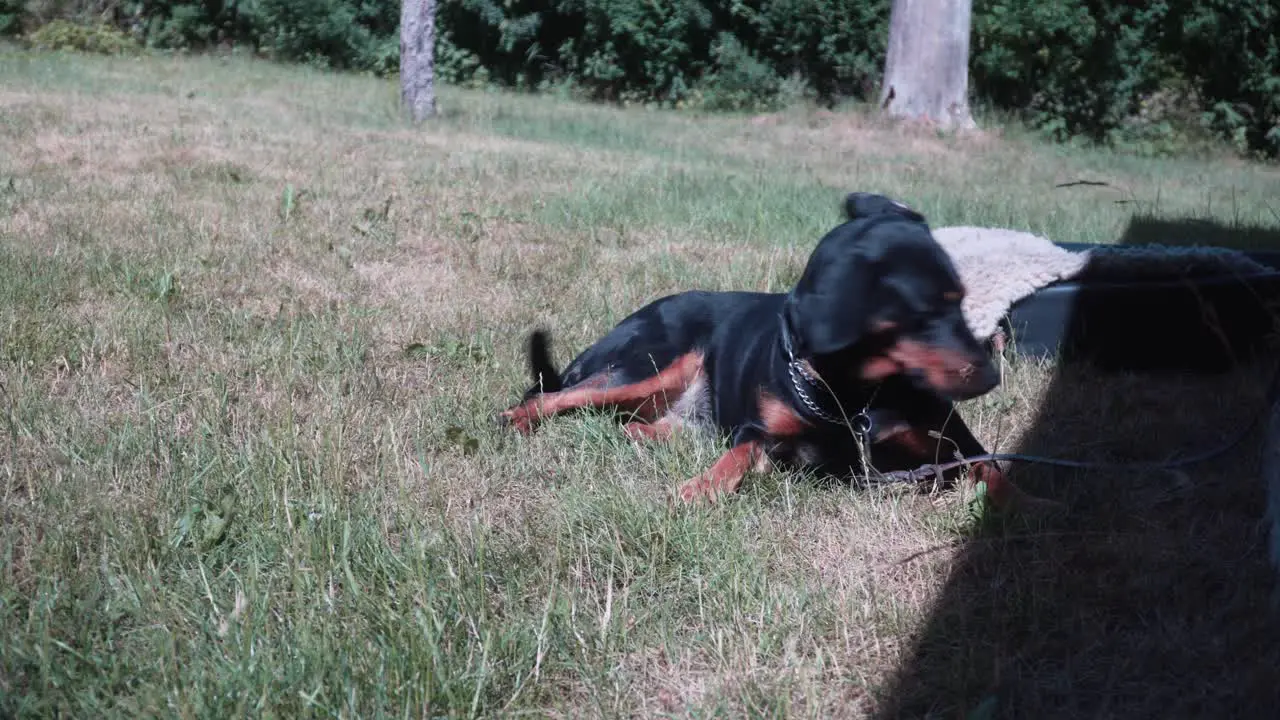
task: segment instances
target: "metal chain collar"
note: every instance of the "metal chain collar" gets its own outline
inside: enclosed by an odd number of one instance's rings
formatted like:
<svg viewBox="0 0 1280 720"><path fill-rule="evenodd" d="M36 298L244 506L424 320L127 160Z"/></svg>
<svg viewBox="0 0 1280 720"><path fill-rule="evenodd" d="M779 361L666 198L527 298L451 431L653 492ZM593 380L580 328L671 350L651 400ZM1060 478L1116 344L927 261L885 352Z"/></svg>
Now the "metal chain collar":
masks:
<svg viewBox="0 0 1280 720"><path fill-rule="evenodd" d="M849 426L854 432L860 435L865 435L871 430L872 424L871 419L865 409L848 419L836 416L822 408L820 404L815 401L805 389L805 385L815 388L819 387L815 379L806 368L804 364L792 356L788 364L788 372L794 389L804 405L815 415L832 424Z"/></svg>
<svg viewBox="0 0 1280 720"><path fill-rule="evenodd" d="M873 424L868 412L869 404L851 418L844 417L841 410L841 416L837 416L823 408L806 389L806 384L816 392L822 392L834 396L821 380L808 370L807 366L796 357L793 347L792 334L785 312L780 316L783 347L788 359L788 372L793 388L806 408L817 417L831 424L847 427L852 430L862 444L868 440Z"/></svg>

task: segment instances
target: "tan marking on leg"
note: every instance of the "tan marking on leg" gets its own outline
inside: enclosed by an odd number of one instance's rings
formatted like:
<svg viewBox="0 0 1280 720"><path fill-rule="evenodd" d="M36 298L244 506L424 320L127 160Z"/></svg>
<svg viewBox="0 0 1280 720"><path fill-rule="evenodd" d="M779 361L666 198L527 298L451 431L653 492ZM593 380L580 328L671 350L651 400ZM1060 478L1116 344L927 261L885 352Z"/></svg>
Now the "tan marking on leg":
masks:
<svg viewBox="0 0 1280 720"><path fill-rule="evenodd" d="M658 417L680 398L688 387L702 374L702 356L698 353L689 353L680 357L656 375L636 383L604 389L596 387L579 387L559 392L540 395L501 413L521 433L531 433L539 421L553 415L575 409L591 407L595 408L614 407L632 412L645 419Z"/></svg>
<svg viewBox="0 0 1280 720"><path fill-rule="evenodd" d="M668 415L650 423L639 421L627 423L623 429L625 435L636 442L650 441L661 442L669 440L674 432L682 423Z"/></svg>
<svg viewBox="0 0 1280 720"><path fill-rule="evenodd" d="M993 462L976 463L972 468L970 477L973 484L983 482L986 486L986 494L993 507L1001 511L1018 510L1025 510L1048 512L1065 512L1066 504L1059 502L1033 496L1023 491L1006 476Z"/></svg>
<svg viewBox="0 0 1280 720"><path fill-rule="evenodd" d="M759 444L753 440L731 448L706 471L700 475L687 481L680 489L679 493L682 501L688 503L700 498L705 498L709 501L714 502L718 493L735 493L740 486L744 476L758 461L763 452Z"/></svg>
<svg viewBox="0 0 1280 720"><path fill-rule="evenodd" d="M793 437L812 427L812 423L806 420L788 404L768 393L762 392L758 401L759 412L767 434L772 437Z"/></svg>
<svg viewBox="0 0 1280 720"><path fill-rule="evenodd" d="M773 464L759 441L748 441L732 448L704 473L686 482L680 489L681 498L687 503L701 496L713 501L718 493L732 493L738 490L746 473L752 470L763 473L772 471ZM813 426L782 400L766 392L761 392L758 399L758 408L766 434L770 437L793 437Z"/></svg>

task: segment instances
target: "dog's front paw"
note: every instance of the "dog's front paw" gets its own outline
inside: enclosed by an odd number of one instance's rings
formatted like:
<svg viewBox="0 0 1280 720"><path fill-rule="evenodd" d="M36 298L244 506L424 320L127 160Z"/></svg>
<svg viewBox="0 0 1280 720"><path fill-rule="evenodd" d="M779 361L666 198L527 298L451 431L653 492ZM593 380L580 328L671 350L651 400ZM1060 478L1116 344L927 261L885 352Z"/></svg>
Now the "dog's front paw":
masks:
<svg viewBox="0 0 1280 720"><path fill-rule="evenodd" d="M532 433L536 425L535 416L526 406L519 406L501 412L496 416L495 421L501 428L512 428L524 435L528 435Z"/></svg>
<svg viewBox="0 0 1280 720"><path fill-rule="evenodd" d="M691 504L703 500L709 503L715 503L719 491L715 484L704 475L700 475L685 482L679 489L679 497L684 504Z"/></svg>
<svg viewBox="0 0 1280 720"><path fill-rule="evenodd" d="M994 508L1002 512L1010 511L1041 515L1054 515L1065 514L1069 507L1064 503L1034 496L1024 491L1010 479L1006 473L991 463L980 463L973 468L973 480L975 484L984 484L986 500Z"/></svg>

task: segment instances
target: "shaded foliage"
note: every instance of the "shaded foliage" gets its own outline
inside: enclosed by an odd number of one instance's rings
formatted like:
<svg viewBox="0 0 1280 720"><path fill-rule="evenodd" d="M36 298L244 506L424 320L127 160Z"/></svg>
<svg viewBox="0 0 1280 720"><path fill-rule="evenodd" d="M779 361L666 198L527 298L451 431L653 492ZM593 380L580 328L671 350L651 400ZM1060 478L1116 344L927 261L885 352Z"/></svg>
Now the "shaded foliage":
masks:
<svg viewBox="0 0 1280 720"><path fill-rule="evenodd" d="M566 87L593 99L737 110L769 109L801 96L831 104L845 98L866 100L875 96L886 48L889 0L438 0L437 72L446 82L490 82L525 88ZM1143 4L1112 0L975 0L971 59L972 85L976 103L1019 114L1056 139L1085 138L1159 152L1181 146L1192 135L1214 135L1245 151L1278 155L1280 146L1280 11L1272 0L1155 0ZM398 68L398 2L383 0L141 0L107 3L88 0L0 0L0 33L60 18L117 24L151 47L200 49L220 45L245 45L274 58L384 74Z"/></svg>

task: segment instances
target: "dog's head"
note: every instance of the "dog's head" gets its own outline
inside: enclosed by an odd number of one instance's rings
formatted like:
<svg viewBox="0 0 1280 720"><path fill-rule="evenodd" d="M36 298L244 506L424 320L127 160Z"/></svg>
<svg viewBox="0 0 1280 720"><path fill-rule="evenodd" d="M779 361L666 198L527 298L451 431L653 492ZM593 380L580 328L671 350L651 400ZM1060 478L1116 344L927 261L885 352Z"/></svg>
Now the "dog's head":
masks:
<svg viewBox="0 0 1280 720"><path fill-rule="evenodd" d="M986 393L997 385L1000 377L990 357L968 327L960 307L965 292L952 261L930 233L923 216L903 204L887 197L857 192L845 198L847 221L829 232L816 246L798 283L788 296L785 312L800 351L826 375L834 370L854 382L872 382L903 374L916 383L952 400L964 400Z"/></svg>

